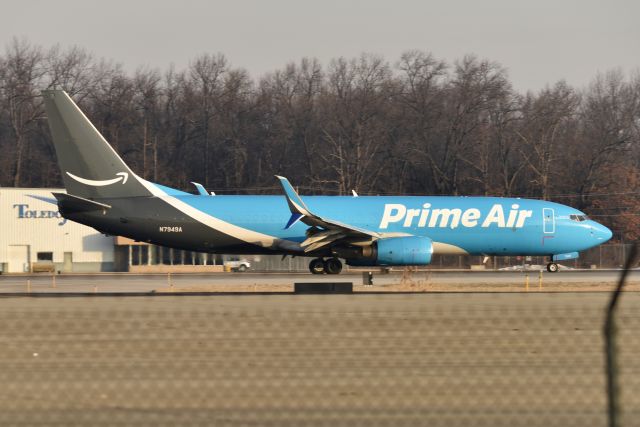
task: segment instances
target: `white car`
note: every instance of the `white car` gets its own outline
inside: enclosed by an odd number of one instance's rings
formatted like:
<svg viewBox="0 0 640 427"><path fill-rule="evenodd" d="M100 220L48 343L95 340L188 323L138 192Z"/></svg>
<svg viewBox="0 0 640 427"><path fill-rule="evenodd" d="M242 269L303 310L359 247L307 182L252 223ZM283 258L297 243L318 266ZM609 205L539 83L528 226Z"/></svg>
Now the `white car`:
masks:
<svg viewBox="0 0 640 427"><path fill-rule="evenodd" d="M251 266L250 262L246 259L232 259L234 258L227 260L224 264L224 266L232 271L241 272L248 270Z"/></svg>

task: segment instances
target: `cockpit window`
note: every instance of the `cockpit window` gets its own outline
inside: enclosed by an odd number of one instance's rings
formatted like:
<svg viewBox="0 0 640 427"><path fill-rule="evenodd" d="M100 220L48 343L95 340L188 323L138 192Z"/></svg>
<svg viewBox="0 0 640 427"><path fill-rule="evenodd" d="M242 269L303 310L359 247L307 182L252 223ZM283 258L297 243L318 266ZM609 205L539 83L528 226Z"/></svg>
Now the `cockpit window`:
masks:
<svg viewBox="0 0 640 427"><path fill-rule="evenodd" d="M584 215L570 215L570 219L574 221L581 222L588 220L589 220L588 216Z"/></svg>

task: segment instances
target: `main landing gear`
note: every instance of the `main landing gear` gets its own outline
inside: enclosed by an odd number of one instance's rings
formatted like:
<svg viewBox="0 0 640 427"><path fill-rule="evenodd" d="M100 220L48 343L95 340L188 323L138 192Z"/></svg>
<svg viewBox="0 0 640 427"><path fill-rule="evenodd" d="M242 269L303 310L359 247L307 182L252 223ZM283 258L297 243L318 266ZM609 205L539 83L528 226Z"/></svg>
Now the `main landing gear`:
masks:
<svg viewBox="0 0 640 427"><path fill-rule="evenodd" d="M321 258L317 258L310 261L309 269L312 274L339 274L342 269L342 265L341 261L337 258L331 258L324 260Z"/></svg>
<svg viewBox="0 0 640 427"><path fill-rule="evenodd" d="M557 272L559 269L559 267L557 263L553 262L549 262L546 267L548 272L553 273Z"/></svg>

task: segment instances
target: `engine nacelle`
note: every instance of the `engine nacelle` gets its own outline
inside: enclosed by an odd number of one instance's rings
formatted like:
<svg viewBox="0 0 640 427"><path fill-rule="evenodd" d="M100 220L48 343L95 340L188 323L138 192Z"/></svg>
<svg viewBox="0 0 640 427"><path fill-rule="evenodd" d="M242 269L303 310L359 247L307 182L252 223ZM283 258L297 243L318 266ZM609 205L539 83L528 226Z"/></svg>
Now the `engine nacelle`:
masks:
<svg viewBox="0 0 640 427"><path fill-rule="evenodd" d="M433 245L430 238L418 236L409 236L405 237L396 237L377 240L377 265L427 265L431 263L433 251Z"/></svg>
<svg viewBox="0 0 640 427"><path fill-rule="evenodd" d="M373 246L372 256L359 258L347 258L347 264L355 266L403 266L408 265L412 266L423 265L427 265L431 263L433 251L433 245L432 240L427 237L417 236L408 236L404 237L392 237L377 240Z"/></svg>

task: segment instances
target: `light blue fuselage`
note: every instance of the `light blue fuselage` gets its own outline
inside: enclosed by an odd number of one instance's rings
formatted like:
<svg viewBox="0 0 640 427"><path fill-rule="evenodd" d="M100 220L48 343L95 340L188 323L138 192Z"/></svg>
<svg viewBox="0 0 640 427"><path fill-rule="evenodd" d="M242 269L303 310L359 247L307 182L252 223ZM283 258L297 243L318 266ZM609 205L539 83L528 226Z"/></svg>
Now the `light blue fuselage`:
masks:
<svg viewBox="0 0 640 427"><path fill-rule="evenodd" d="M572 253L585 250L603 243L611 238L611 231L597 222L587 219L582 212L570 207L552 202L524 199L481 197L438 197L367 196L359 197L331 196L304 196L303 200L312 211L318 215L361 228L391 235L407 235L426 236L435 243L434 253L460 253L494 255L548 255ZM300 222L285 230L290 213L284 196L215 196L193 195L176 191L173 196L198 210L239 227L294 242L303 242L308 226ZM245 253L253 253L252 245L247 245Z"/></svg>

